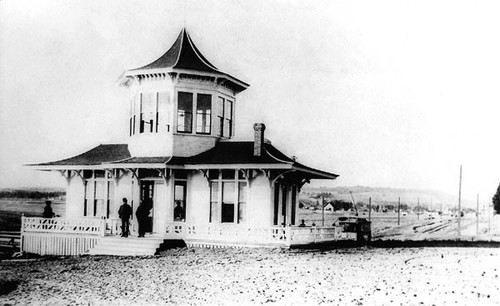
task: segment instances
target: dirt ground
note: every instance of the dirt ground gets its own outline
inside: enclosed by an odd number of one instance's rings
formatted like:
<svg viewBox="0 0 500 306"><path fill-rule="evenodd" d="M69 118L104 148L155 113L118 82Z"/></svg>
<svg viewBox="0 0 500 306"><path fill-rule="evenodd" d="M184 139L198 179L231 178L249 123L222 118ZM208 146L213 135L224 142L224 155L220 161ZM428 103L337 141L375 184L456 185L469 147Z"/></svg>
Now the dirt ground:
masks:
<svg viewBox="0 0 500 306"><path fill-rule="evenodd" d="M227 305L244 305L265 304L288 305L500 305L500 248L401 248L387 249L363 247L359 248L324 250L236 249L214 249L184 248L165 251L160 256L139 258L121 257L83 257L53 258L26 262L4 261L0 263L1 295L0 304L28 304L57 305L61 304L122 305L136 304Z"/></svg>

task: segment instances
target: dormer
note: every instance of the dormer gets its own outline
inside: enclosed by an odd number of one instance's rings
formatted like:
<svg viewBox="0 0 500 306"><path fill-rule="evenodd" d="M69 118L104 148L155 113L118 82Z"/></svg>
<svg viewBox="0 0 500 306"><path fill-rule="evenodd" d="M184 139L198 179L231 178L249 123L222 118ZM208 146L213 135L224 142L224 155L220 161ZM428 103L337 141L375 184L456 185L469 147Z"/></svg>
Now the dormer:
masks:
<svg viewBox="0 0 500 306"><path fill-rule="evenodd" d="M122 83L130 90L129 150L133 156L192 156L214 147L216 142L221 139L229 139L234 136L236 95L250 86L226 73L220 71L205 58L194 44L186 29L182 29L177 38L169 50L156 60L142 67L126 71Z"/></svg>

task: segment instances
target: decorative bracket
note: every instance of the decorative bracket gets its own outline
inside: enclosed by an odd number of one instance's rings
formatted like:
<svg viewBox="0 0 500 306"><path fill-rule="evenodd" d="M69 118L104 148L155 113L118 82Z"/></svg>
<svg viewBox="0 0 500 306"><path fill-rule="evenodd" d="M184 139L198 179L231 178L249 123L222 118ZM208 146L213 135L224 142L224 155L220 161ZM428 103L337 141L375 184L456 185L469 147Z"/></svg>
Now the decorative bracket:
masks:
<svg viewBox="0 0 500 306"><path fill-rule="evenodd" d="M163 180L164 180L165 184L167 184L169 179L170 179L171 175L171 169L169 168L164 168L162 169L156 169Z"/></svg>
<svg viewBox="0 0 500 306"><path fill-rule="evenodd" d="M207 181L208 186L210 186L209 171L208 169L198 169L198 171L200 171L206 179Z"/></svg>
<svg viewBox="0 0 500 306"><path fill-rule="evenodd" d="M75 176L77 174L74 172L71 171L73 170L59 170L59 171L61 174L66 180L69 185L71 178Z"/></svg>
<svg viewBox="0 0 500 306"><path fill-rule="evenodd" d="M310 178L305 178L299 183L298 187L298 191L300 192L302 188L306 183L310 183Z"/></svg>
<svg viewBox="0 0 500 306"><path fill-rule="evenodd" d="M259 169L269 180L271 177L271 170L269 169Z"/></svg>
<svg viewBox="0 0 500 306"><path fill-rule="evenodd" d="M284 175L288 173L295 172L295 171L293 168L292 170L288 170L281 173L277 175L272 180L270 177L270 183L272 187L276 181L280 178L284 176Z"/></svg>
<svg viewBox="0 0 500 306"><path fill-rule="evenodd" d="M125 172L127 172L123 169L120 169L117 168L113 169L107 169L106 172L109 173L114 180L116 185L117 184L118 184L120 179L125 176Z"/></svg>
<svg viewBox="0 0 500 306"><path fill-rule="evenodd" d="M238 169L239 172L242 173L242 174L246 181L248 187L250 187L250 183L252 179L252 170L250 169Z"/></svg>
<svg viewBox="0 0 500 306"><path fill-rule="evenodd" d="M134 177L138 182L139 178L138 176L139 172L138 174L139 170L138 172L139 169L127 168L126 170L130 172L132 176L132 180Z"/></svg>

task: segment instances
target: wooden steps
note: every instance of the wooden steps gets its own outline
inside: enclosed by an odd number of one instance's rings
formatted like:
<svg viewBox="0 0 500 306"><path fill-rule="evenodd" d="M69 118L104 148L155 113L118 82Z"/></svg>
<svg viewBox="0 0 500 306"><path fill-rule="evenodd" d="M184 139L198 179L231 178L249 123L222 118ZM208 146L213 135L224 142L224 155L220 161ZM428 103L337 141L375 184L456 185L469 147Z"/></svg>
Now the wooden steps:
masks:
<svg viewBox="0 0 500 306"><path fill-rule="evenodd" d="M139 256L156 255L164 242L163 238L146 237L144 238L132 237L130 236L126 238L115 236L107 236L99 239L94 248L90 249L88 253L90 255L103 255L126 256Z"/></svg>

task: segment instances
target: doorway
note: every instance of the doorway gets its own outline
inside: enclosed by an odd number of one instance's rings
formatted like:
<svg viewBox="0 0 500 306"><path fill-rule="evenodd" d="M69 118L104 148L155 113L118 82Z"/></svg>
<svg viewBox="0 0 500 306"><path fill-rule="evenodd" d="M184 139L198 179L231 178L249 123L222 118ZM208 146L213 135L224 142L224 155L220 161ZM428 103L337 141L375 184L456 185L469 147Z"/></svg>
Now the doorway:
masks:
<svg viewBox="0 0 500 306"><path fill-rule="evenodd" d="M153 233L153 228L154 206L154 181L142 181L141 184L141 196L140 201L149 209L149 213L147 219L146 217L145 231L149 233Z"/></svg>

